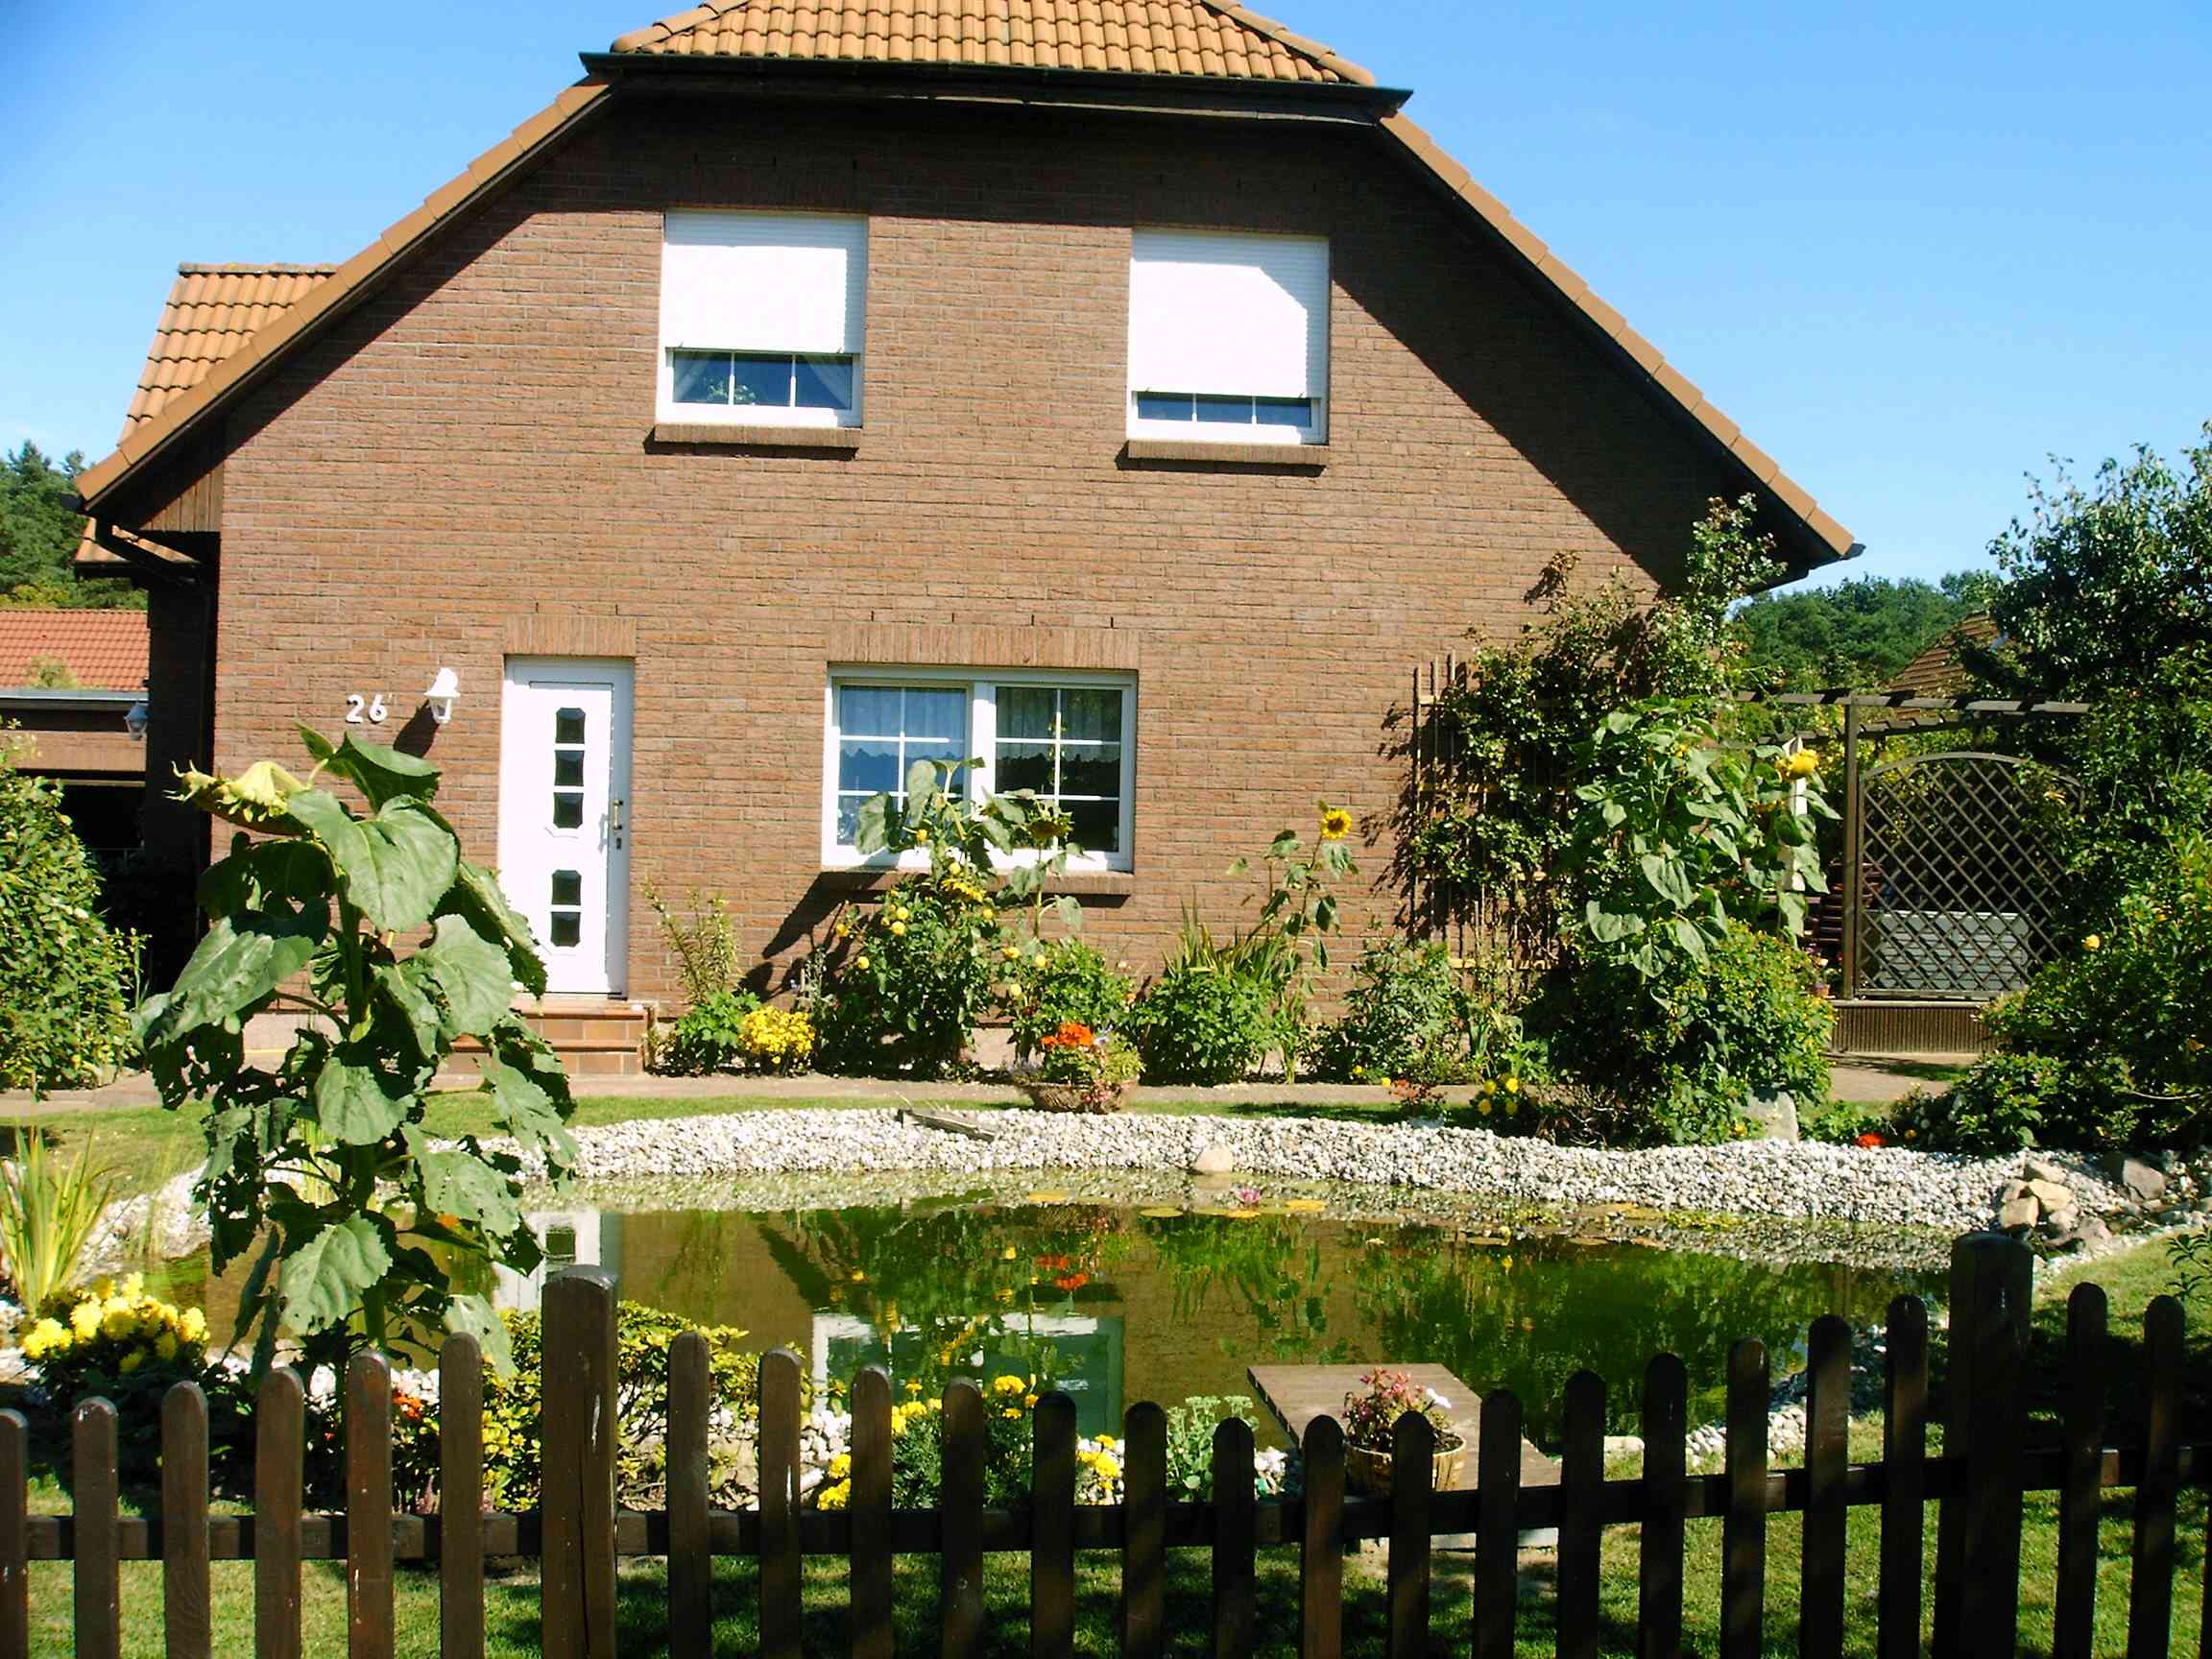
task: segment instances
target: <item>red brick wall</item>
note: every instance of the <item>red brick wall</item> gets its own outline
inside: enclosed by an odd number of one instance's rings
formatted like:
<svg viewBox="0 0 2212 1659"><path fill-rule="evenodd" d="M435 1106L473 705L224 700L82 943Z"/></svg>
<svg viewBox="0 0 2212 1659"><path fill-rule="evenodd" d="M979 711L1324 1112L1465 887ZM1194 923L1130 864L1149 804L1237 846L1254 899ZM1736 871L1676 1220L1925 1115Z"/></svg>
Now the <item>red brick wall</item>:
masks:
<svg viewBox="0 0 2212 1659"><path fill-rule="evenodd" d="M479 858L494 856L501 658L518 616L619 617L637 632L634 879L727 890L752 950L791 951L837 895L817 879L827 634L840 620L1134 630L1141 651L1134 894L1093 910L1090 929L1109 951L1154 962L1188 898L1226 920L1246 889L1222 873L1325 795L1364 816L1386 813L1401 779L1379 752L1414 661L1519 628L1529 584L1559 550L1647 583L1673 562L1705 497L1728 487L1719 469L1383 149L1361 133L1116 117L731 107L705 99L618 106L285 370L233 419L226 491L215 748L224 765L297 753L293 721L336 728L349 691L384 691L403 719L440 664L458 669L466 694L430 752L449 769L445 803ZM862 210L871 215L864 434L851 459L653 448L660 212L668 204ZM1333 249L1331 447L1317 476L1122 466L1125 304L1130 225L1178 223L1327 233ZM633 919L633 993L670 992L667 956L640 906ZM1382 888L1347 904L1353 924L1393 913Z"/></svg>

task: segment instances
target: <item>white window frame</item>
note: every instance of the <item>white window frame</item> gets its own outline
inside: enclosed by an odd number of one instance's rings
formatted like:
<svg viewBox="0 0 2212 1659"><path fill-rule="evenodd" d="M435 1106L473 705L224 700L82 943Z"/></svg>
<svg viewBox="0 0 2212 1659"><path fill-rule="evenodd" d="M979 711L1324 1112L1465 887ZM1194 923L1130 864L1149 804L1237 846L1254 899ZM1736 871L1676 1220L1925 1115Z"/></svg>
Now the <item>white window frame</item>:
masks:
<svg viewBox="0 0 2212 1659"><path fill-rule="evenodd" d="M1121 691L1121 768L1118 853L1087 851L1067 862L1069 872L1129 872L1133 870L1137 682L1134 673L1050 669L972 669L943 666L904 667L881 664L832 665L825 681L822 807L822 863L826 869L926 869L930 860L923 849L865 855L837 841L838 781L841 737L837 716L837 688L846 685L960 685L969 688L969 754L980 761L967 773L968 785L979 801L994 792L998 686L1108 687ZM1037 854L1025 850L1010 854L992 854L993 868L1003 869L1035 862Z"/></svg>
<svg viewBox="0 0 2212 1659"><path fill-rule="evenodd" d="M1296 445L1327 444L1333 280L1332 250L1326 237L1223 229L1136 227L1131 238L1126 404L1127 435L1134 438ZM1194 367L1187 375L1173 366L1156 367L1164 325L1143 320L1142 292L1159 285L1142 275L1148 265L1172 263L1171 254L1215 256L1192 263L1235 266L1240 250L1249 250L1256 267L1268 247L1286 252L1294 247L1319 254L1318 290L1305 295L1308 324L1296 391L1283 367L1276 367L1274 383L1233 384L1219 370ZM1147 419L1139 414L1139 394L1262 398L1297 397L1310 403L1310 420L1304 425ZM1204 341L1191 345L1193 355L1204 355Z"/></svg>
<svg viewBox="0 0 2212 1659"><path fill-rule="evenodd" d="M861 426L864 396L866 305L870 224L862 215L690 208L670 208L663 213L662 241L661 309L658 334L657 420L667 423L833 427ZM703 226L717 220L836 228L850 237L848 289L841 351L823 350L818 343L745 339L737 327L727 340L708 338L670 340L668 254L671 228L681 220ZM777 405L678 402L674 396L674 363L678 350L733 353L739 356L850 357L854 397L849 410ZM762 240L752 245L772 248L773 242Z"/></svg>

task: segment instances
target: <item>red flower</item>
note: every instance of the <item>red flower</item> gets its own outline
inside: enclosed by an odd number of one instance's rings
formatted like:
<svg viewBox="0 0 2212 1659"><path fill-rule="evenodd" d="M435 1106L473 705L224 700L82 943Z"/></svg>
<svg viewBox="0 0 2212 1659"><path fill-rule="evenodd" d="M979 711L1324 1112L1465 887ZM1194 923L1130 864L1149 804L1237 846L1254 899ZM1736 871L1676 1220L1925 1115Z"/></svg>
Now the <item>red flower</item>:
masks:
<svg viewBox="0 0 2212 1659"><path fill-rule="evenodd" d="M1041 1039L1043 1046L1091 1047L1095 1044L1094 1034L1091 1028L1079 1022L1068 1021L1062 1022L1057 1031Z"/></svg>
<svg viewBox="0 0 2212 1659"><path fill-rule="evenodd" d="M1876 1132L1870 1130L1862 1133L1856 1138L1855 1144L1863 1148L1881 1147L1887 1143L1885 1138Z"/></svg>
<svg viewBox="0 0 2212 1659"><path fill-rule="evenodd" d="M1063 1291L1071 1292L1088 1284L1090 1276L1086 1273L1078 1272L1057 1277L1054 1282L1056 1286Z"/></svg>

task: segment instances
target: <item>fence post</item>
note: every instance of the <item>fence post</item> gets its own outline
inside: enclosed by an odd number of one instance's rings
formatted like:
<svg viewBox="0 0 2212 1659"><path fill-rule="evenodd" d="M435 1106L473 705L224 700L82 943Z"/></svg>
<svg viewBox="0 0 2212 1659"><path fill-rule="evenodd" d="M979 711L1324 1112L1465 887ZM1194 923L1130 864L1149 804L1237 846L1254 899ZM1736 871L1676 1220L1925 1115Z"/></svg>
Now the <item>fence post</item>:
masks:
<svg viewBox="0 0 2212 1659"><path fill-rule="evenodd" d="M1421 1659L1430 1649L1431 1503L1436 1435L1430 1419L1417 1411L1405 1411L1392 1428L1391 1521L1387 1562L1388 1652L1392 1659Z"/></svg>
<svg viewBox="0 0 2212 1659"><path fill-rule="evenodd" d="M1342 1529L1345 1479L1344 1442L1340 1426L1330 1416L1320 1415L1308 1424L1303 1444L1304 1480L1301 1552L1300 1659L1340 1659L1342 1639Z"/></svg>
<svg viewBox="0 0 2212 1659"><path fill-rule="evenodd" d="M209 1503L208 1417L204 1393L197 1383L180 1381L166 1391L161 1406L160 1453L164 1631L166 1659L210 1659L211 1630L208 1509Z"/></svg>
<svg viewBox="0 0 2212 1659"><path fill-rule="evenodd" d="M119 1659L122 1650L120 1622L118 1430L116 1408L104 1398L94 1397L80 1402L73 1412L73 1507L75 1560L75 1651L79 1659Z"/></svg>
<svg viewBox="0 0 2212 1659"><path fill-rule="evenodd" d="M802 1373L796 1355L781 1347L762 1357L758 1373L759 1425L757 1445L759 1510L759 1611L758 1647L762 1659L798 1659L802 1649L804 1565L799 1533L801 1490Z"/></svg>
<svg viewBox="0 0 2212 1659"><path fill-rule="evenodd" d="M27 1655L29 1651L28 1549L28 1490L29 1463L27 1421L19 1411L0 1409L0 1654Z"/></svg>
<svg viewBox="0 0 2212 1659"><path fill-rule="evenodd" d="M2028 1248L2004 1234L1984 1231L1956 1240L1952 1260L1945 1455L1963 1459L1938 1519L1935 1651L1947 1653L2009 1655L2016 1640L2021 1527L2019 1468L2020 1408L2016 1382L2026 1342L2033 1263Z"/></svg>
<svg viewBox="0 0 2212 1659"><path fill-rule="evenodd" d="M351 1357L345 1377L345 1457L347 1503L347 1573L349 1659L393 1659L396 1648L391 1369L382 1352L367 1348Z"/></svg>
<svg viewBox="0 0 2212 1659"><path fill-rule="evenodd" d="M541 1643L544 1659L612 1659L614 1650L615 1581L613 1466L616 1366L615 1286L613 1275L591 1268L571 1268L547 1280L542 1304L543 1334Z"/></svg>
<svg viewBox="0 0 2212 1659"><path fill-rule="evenodd" d="M253 1521L255 1659L301 1659L303 1649L301 1635L301 1570L305 1392L298 1374L287 1367L273 1367L266 1376L256 1400Z"/></svg>

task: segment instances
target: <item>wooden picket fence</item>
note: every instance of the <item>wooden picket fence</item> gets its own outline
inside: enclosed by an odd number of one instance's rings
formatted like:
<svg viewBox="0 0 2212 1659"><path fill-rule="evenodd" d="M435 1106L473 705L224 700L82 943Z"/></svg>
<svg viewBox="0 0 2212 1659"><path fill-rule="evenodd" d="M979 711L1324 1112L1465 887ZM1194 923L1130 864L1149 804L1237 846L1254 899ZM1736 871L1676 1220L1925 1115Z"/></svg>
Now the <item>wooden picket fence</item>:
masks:
<svg viewBox="0 0 2212 1659"><path fill-rule="evenodd" d="M800 1504L801 1368L787 1352L760 1367L759 1508L736 1513L709 1508L709 1350L691 1334L670 1349L667 1509L618 1513L614 1502L615 1298L612 1280L589 1269L558 1276L545 1289L542 1507L531 1514L483 1514L482 1363L473 1340L455 1336L442 1353L442 1513L394 1514L389 1364L364 1353L349 1373L345 1514L302 1513L303 1392L292 1372L273 1372L260 1397L254 1513L209 1516L205 1400L188 1383L166 1397L159 1515L119 1519L115 1411L98 1399L75 1411L73 1515L26 1515L27 1434L20 1416L0 1413L0 1659L29 1654L28 1561L73 1559L78 1659L114 1659L121 1651L120 1562L160 1559L168 1659L210 1659L210 1559L252 1558L258 1659L301 1659L302 1561L346 1561L351 1659L386 1659L395 1652L395 1573L400 1561L437 1565L445 1659L482 1659L487 1556L540 1558L543 1652L553 1659L601 1659L615 1652L617 1558L665 1556L669 1653L710 1654L713 1557L758 1559L758 1652L776 1659L800 1655L803 1558L835 1555L849 1563L850 1652L875 1659L891 1655L894 1556L940 1557L942 1652L961 1656L985 1650L984 1554L1029 1555L1031 1653L1055 1659L1074 1653L1077 1550L1120 1553L1120 1652L1145 1659L1165 1651L1167 1550L1212 1551L1211 1651L1236 1659L1254 1648L1259 1548L1301 1551L1300 1653L1321 1659L1342 1651L1342 1550L1353 1539L1387 1539L1387 1646L1393 1657L1430 1654L1431 1538L1474 1533L1472 1654L1494 1659L1515 1650L1520 1533L1557 1527L1557 1653L1586 1659L1599 1651L1599 1541L1606 1526L1639 1526L1638 1655L1683 1652L1686 1521L1722 1519L1722 1659L1747 1659L1761 1650L1768 1517L1803 1516L1799 1638L1806 1655L1844 1651L1846 1510L1880 1509L1878 1654L1890 1659L1923 1651L1926 1503L1938 1502L1932 1651L1994 1659L2017 1651L2022 1492L2059 1493L2055 1656L2090 1654L2102 1492L2135 1491L2128 1625L2130 1659L2166 1656L2173 1619L2177 1493L2212 1481L2212 1446L2182 1444L2182 1310L2162 1297L2147 1317L2147 1436L2137 1447L2105 1446L2106 1330L2104 1293L2084 1284L2070 1304L2070 1382L2056 1449L2025 1451L2019 1380L2031 1282L2028 1252L2001 1235L1973 1235L1954 1250L1946 1455L1929 1457L1928 1314L1909 1296L1889 1310L1884 1457L1870 1466L1847 1461L1850 1328L1831 1315L1811 1327L1809 1434L1803 1468L1768 1466L1769 1359L1758 1342L1737 1343L1728 1362L1725 1471L1685 1472L1686 1371L1672 1355L1652 1359L1642 1389L1646 1473L1616 1481L1603 1478L1606 1389L1587 1372L1567 1384L1560 1484L1522 1487L1520 1405L1503 1390L1483 1400L1475 1491L1431 1491L1431 1430L1417 1418L1401 1421L1389 1498L1347 1497L1342 1431L1325 1417L1305 1434L1302 1496L1256 1501L1251 1429L1228 1420L1213 1437L1214 1503L1169 1502L1164 1412L1148 1403L1127 1412L1124 1501L1114 1506L1077 1505L1075 1407L1056 1392L1035 1408L1033 1502L1023 1510L984 1506L985 1402L966 1381L946 1391L943 1485L934 1509L892 1508L892 1387L880 1369L863 1370L853 1386L851 1505L839 1513Z"/></svg>

